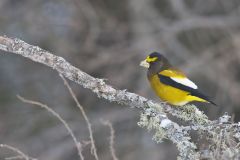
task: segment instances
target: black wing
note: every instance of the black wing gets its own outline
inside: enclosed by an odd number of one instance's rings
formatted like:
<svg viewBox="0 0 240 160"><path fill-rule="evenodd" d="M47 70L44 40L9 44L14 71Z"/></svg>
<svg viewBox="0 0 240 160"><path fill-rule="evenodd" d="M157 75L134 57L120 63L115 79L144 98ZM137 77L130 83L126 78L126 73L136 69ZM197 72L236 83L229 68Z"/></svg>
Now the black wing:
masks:
<svg viewBox="0 0 240 160"><path fill-rule="evenodd" d="M183 90L190 93L188 94L194 96L195 96L203 99L215 105L217 105L209 99L210 98L201 93L198 89L194 89L190 87L184 85L173 80L169 77L159 74L158 75L158 76L160 80L163 84L172 86L173 87L177 88L181 90Z"/></svg>

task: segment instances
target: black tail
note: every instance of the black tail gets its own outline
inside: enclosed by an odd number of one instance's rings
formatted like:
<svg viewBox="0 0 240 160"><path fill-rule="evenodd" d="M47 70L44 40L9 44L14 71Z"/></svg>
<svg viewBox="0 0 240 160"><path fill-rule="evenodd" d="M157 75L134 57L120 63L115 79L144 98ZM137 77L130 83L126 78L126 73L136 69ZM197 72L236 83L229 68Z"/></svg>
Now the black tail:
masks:
<svg viewBox="0 0 240 160"><path fill-rule="evenodd" d="M207 100L207 101L217 107L219 106L214 102L210 100Z"/></svg>
<svg viewBox="0 0 240 160"><path fill-rule="evenodd" d="M190 94L203 99L212 104L215 106L219 106L214 102L207 96L203 94L198 90L195 90L190 93Z"/></svg>
<svg viewBox="0 0 240 160"><path fill-rule="evenodd" d="M190 93L191 95L201 98L214 105L215 106L216 106L218 105L214 102L207 96L203 94L198 90L192 90Z"/></svg>

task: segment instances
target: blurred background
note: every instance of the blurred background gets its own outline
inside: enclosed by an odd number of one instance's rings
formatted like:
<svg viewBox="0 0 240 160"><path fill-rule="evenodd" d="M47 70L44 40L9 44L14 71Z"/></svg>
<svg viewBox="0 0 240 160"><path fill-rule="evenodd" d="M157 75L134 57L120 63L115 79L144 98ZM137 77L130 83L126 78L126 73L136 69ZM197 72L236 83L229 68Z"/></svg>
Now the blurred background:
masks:
<svg viewBox="0 0 240 160"><path fill-rule="evenodd" d="M198 84L202 91L208 94L220 107L216 107L200 104L199 108L205 112L211 119L215 119L226 112L233 116L236 122L240 120L240 0L210 0L206 1L198 0L115 0L16 0L0 0L0 34L19 38L29 43L40 47L64 58L77 67L93 76L106 79L108 83L119 89L124 89L158 101L157 97L152 92L146 78L146 70L138 66L139 62L147 56L151 51L159 51L166 55L174 65L184 70L191 79ZM26 153L41 160L73 160L78 159L76 150L72 140L62 125L58 120L43 109L20 102L16 97L17 94L47 104L61 115L69 124L80 141L87 141L90 137L84 120L58 74L49 68L13 54L7 54L0 51L0 143L11 144ZM112 123L115 130L115 147L117 156L123 160L167 160L176 159L177 151L174 145L167 141L157 144L152 141L152 133L138 127L139 111L125 106L121 106L98 98L90 91L70 82L77 96L85 110L92 124L95 139L100 159L111 159L108 142L110 133L108 128L100 123L100 119L108 120ZM83 153L87 159L95 159L90 153L90 145L84 148ZM13 154L1 148L0 153L0 159Z"/></svg>

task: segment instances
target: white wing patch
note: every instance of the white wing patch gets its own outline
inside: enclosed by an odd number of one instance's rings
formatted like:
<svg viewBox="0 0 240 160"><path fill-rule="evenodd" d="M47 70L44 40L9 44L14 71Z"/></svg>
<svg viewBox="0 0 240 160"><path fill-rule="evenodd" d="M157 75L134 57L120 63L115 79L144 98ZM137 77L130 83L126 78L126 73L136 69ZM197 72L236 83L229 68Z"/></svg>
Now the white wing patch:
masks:
<svg viewBox="0 0 240 160"><path fill-rule="evenodd" d="M175 78L171 77L170 78L176 82L186 86L190 87L194 89L197 89L198 88L196 84L187 78L179 78L173 77Z"/></svg>

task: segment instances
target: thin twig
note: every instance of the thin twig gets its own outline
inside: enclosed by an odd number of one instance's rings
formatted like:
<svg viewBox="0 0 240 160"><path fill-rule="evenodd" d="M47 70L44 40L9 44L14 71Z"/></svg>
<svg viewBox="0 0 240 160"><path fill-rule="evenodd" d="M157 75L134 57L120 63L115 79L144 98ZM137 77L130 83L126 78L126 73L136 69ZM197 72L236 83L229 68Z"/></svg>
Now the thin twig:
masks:
<svg viewBox="0 0 240 160"><path fill-rule="evenodd" d="M109 122L111 121L102 121L103 124L109 127L110 131L110 137L109 146L113 160L118 160L118 158L117 158L114 146L115 133L114 129L112 125L113 124Z"/></svg>
<svg viewBox="0 0 240 160"><path fill-rule="evenodd" d="M46 105L36 101L28 100L18 95L17 94L17 98L23 102L26 103L39 106L40 107L45 109L49 112L61 122L67 130L70 135L72 138L78 151L78 154L81 160L84 160L84 157L82 153L82 144L78 141L77 140L77 139L73 132L66 121L57 113L52 109Z"/></svg>
<svg viewBox="0 0 240 160"><path fill-rule="evenodd" d="M15 156L4 158L6 160L14 160L19 159L23 159L25 158L19 155L17 156Z"/></svg>
<svg viewBox="0 0 240 160"><path fill-rule="evenodd" d="M80 110L88 127L89 134L91 142L91 152L94 156L96 160L98 160L99 159L97 154L97 150L95 144L94 138L93 137L93 133L92 129L91 124L83 108L79 102L75 94L65 78L61 75L63 74L59 74L63 81L64 81L64 85L68 88L69 91L76 104Z"/></svg>
<svg viewBox="0 0 240 160"><path fill-rule="evenodd" d="M18 154L19 155L14 157L18 157L18 159L33 160L37 160L37 159L29 157L29 156L25 154L21 151L15 147L5 144L0 144L0 148L5 148L10 150ZM7 157L6 159L8 159Z"/></svg>

